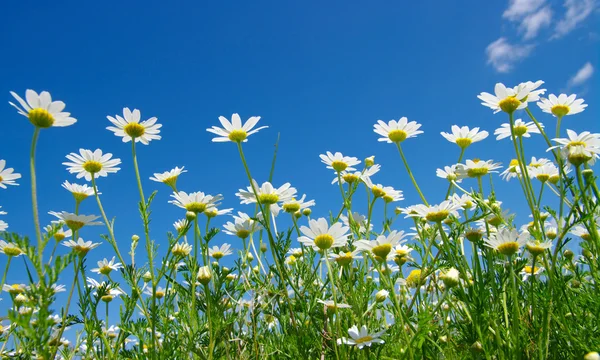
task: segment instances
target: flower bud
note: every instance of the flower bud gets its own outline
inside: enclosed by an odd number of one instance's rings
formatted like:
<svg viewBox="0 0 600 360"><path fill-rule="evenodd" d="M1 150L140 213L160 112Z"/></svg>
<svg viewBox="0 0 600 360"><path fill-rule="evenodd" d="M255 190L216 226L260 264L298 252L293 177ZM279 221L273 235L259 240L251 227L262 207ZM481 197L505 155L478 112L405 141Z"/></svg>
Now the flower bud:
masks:
<svg viewBox="0 0 600 360"><path fill-rule="evenodd" d="M197 215L196 213L191 211L187 211L185 215L185 216L188 221L192 221L196 219Z"/></svg>
<svg viewBox="0 0 600 360"><path fill-rule="evenodd" d="M572 251L567 249L563 253L564 256L567 260L572 261L573 257L574 257L574 253Z"/></svg>
<svg viewBox="0 0 600 360"><path fill-rule="evenodd" d="M305 216L310 216L312 211L310 208L306 208L302 210L302 214Z"/></svg>
<svg viewBox="0 0 600 360"><path fill-rule="evenodd" d="M222 269L222 273L226 275L227 275L232 271L227 267L223 267Z"/></svg>
<svg viewBox="0 0 600 360"><path fill-rule="evenodd" d="M267 245L265 243L261 243L260 246L260 251L264 253L267 252L268 248L267 250Z"/></svg>
<svg viewBox="0 0 600 360"><path fill-rule="evenodd" d="M150 272L148 271L146 272L142 275L142 280L143 278L144 282L148 282L150 281L152 277Z"/></svg>
<svg viewBox="0 0 600 360"><path fill-rule="evenodd" d="M132 242L138 242L140 238L139 236L134 234L131 238Z"/></svg>
<svg viewBox="0 0 600 360"><path fill-rule="evenodd" d="M23 303L27 302L28 298L23 294L19 294L15 297L14 302L17 306L21 306Z"/></svg>
<svg viewBox="0 0 600 360"><path fill-rule="evenodd" d="M383 290L378 291L375 296L376 301L380 303L385 301L388 297L389 296L389 292L387 290L381 289Z"/></svg>
<svg viewBox="0 0 600 360"><path fill-rule="evenodd" d="M375 164L374 161L375 156L370 156L365 159L365 163L366 167L370 167L374 165Z"/></svg>
<svg viewBox="0 0 600 360"><path fill-rule="evenodd" d="M249 251L246 256L248 261L251 262L254 260L254 257Z"/></svg>
<svg viewBox="0 0 600 360"><path fill-rule="evenodd" d="M588 259L588 260L592 258L593 256L591 252L589 250L585 249L582 251L582 255Z"/></svg>
<svg viewBox="0 0 600 360"><path fill-rule="evenodd" d="M483 352L483 347L481 343L482 342L477 341L472 344L471 349L474 352L479 352L479 353Z"/></svg>
<svg viewBox="0 0 600 360"><path fill-rule="evenodd" d="M258 275L260 271L260 270L258 266L254 266L256 267L253 267L252 272L253 270L253 273Z"/></svg>
<svg viewBox="0 0 600 360"><path fill-rule="evenodd" d="M600 360L600 355L599 353L594 351L595 352L590 352L585 355L583 359L586 360Z"/></svg>
<svg viewBox="0 0 600 360"><path fill-rule="evenodd" d="M197 281L204 285L206 285L211 281L212 275L208 266L202 266L198 271L197 277Z"/></svg>

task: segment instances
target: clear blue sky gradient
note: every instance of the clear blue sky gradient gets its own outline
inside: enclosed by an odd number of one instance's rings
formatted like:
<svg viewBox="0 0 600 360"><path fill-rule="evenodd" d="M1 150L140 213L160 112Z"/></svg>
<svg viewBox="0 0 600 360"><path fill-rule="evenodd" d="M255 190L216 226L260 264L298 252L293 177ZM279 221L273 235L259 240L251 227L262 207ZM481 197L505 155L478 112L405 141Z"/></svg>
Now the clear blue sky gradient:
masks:
<svg viewBox="0 0 600 360"><path fill-rule="evenodd" d="M520 38L517 29L500 17L508 4L488 1L446 2L282 2L270 1L200 3L130 2L96 3L84 2L36 3L14 1L4 4L0 20L0 79L2 139L0 157L24 176L19 186L0 191L0 202L11 231L34 236L31 217L28 159L33 126L8 105L10 89L23 96L26 89L49 90L55 100L62 100L78 122L72 127L43 130L38 144L37 161L40 214L43 225L51 221L48 211L74 211L70 194L59 185L65 180L80 182L61 165L68 153L84 148L109 152L122 159L122 170L98 182L108 217L116 216L116 236L125 255L132 234L144 234L137 209L138 196L129 146L107 130L107 115L121 114L124 106L141 109L143 119L158 116L163 139L137 148L146 194L159 189L153 208L152 236L160 245L161 256L166 248L165 232L173 229L171 224L185 213L169 203L169 188L147 179L154 173L184 165L189 172L180 177L179 189L225 195L223 206L251 212L253 207L240 205L234 193L248 183L234 144L213 143L205 129L218 123L217 118L238 112L245 119L256 114L268 128L251 137L244 146L253 174L261 182L267 180L276 134L282 133L274 184L290 183L316 201L315 218L339 210L340 196L337 187L329 184L333 176L317 156L326 151L337 151L362 159L373 154L383 170L372 180L404 190L406 200L397 205L406 206L419 202L393 145L378 142L372 126L379 119L386 121L405 116L422 124L423 134L403 144L415 175L431 203L441 202L448 184L435 176L435 169L455 163L459 148L440 137L440 131L449 131L452 124L478 126L491 133L508 119L480 105L476 95L482 91L492 92L496 81L510 85L529 80L543 79L552 94L567 90L567 82L587 61L598 67L598 41L589 33L599 25L597 13L563 39L549 40L550 32L537 38L533 55L517 63L511 73L499 74L486 61L485 47L503 35L511 41ZM564 120L564 128L599 132L596 73L585 85L569 90L582 95L590 105L584 113ZM509 139L498 142L492 136L468 149L467 158L493 159L506 165L514 155ZM526 211L517 182L506 183L495 177L499 197L511 211ZM539 135L526 141L528 156L547 157ZM105 244L89 254L90 265L113 253L109 245ZM105 227L83 229L82 238L99 242ZM81 214L100 214L92 198L82 203ZM554 129L555 119L532 107L541 122ZM213 243L229 242L239 250L241 242L222 233ZM27 281L23 273L11 272L8 283ZM399 220L396 228L407 230L412 222ZM213 223L219 226L230 217L222 217ZM467 187L477 185L472 181L465 181Z"/></svg>

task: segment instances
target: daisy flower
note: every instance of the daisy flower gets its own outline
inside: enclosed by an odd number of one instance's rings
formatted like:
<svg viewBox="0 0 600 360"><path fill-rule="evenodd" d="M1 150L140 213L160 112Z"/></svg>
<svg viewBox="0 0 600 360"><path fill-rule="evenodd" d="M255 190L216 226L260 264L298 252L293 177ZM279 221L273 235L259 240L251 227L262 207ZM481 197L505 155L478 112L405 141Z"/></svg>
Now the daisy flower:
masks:
<svg viewBox="0 0 600 360"><path fill-rule="evenodd" d="M55 216L60 220L68 227L72 230L76 231L80 229L84 226L97 225L102 225L102 222L94 221L99 218L99 216L89 215L78 215L66 212L65 211L59 212L50 211L49 214Z"/></svg>
<svg viewBox="0 0 600 360"><path fill-rule="evenodd" d="M283 202L281 208L286 212L292 214L310 207L315 206L315 200L311 200L305 201L307 195L303 195L299 200L293 198L287 201Z"/></svg>
<svg viewBox="0 0 600 360"><path fill-rule="evenodd" d="M72 240L64 241L62 244L65 246L70 248L75 252L81 255L83 255L87 254L90 250L95 248L99 246L101 244L99 243L92 243L92 241L85 241L81 238L80 238L76 241Z"/></svg>
<svg viewBox="0 0 600 360"><path fill-rule="evenodd" d="M220 201L222 200L222 196L219 194L215 196L210 195L206 195L202 192L197 192L187 193L183 191L178 191L180 192L175 192L170 196L176 200L171 200L168 202L175 205L188 211L196 213L196 214L204 212L208 208L218 206Z"/></svg>
<svg viewBox="0 0 600 360"><path fill-rule="evenodd" d="M0 240L0 253L4 253L6 256L11 257L15 257L19 256L23 254L23 251L16 245L12 243L8 243L3 240Z"/></svg>
<svg viewBox="0 0 600 360"><path fill-rule="evenodd" d="M90 150L80 149L79 154L71 153L65 157L72 162L64 162L63 165L66 165L69 172L73 174L77 174L78 179L84 177L87 181L91 181L93 176L94 178L105 177L110 173L115 173L121 168L115 167L121 163L121 159L112 159L112 153L107 153L103 155L102 150L97 149L93 152Z"/></svg>
<svg viewBox="0 0 600 360"><path fill-rule="evenodd" d="M236 236L242 239L246 239L248 236L262 228L261 224L254 220L250 218L247 214L241 212L237 212L239 216L234 216L234 222L227 222L224 226L225 230L224 231L226 234Z"/></svg>
<svg viewBox="0 0 600 360"><path fill-rule="evenodd" d="M158 286L154 292L153 294L153 291L152 287L148 287L144 292L144 294L149 296L153 296L157 299L161 299L166 295L166 291L163 287L159 286Z"/></svg>
<svg viewBox="0 0 600 360"><path fill-rule="evenodd" d="M542 182L547 182L550 178L559 176L559 169L552 163L547 163L541 166L528 167L528 173L530 178L534 178Z"/></svg>
<svg viewBox="0 0 600 360"><path fill-rule="evenodd" d="M494 163L493 160L483 161L477 159L472 160L466 160L466 164L459 169L463 175L466 174L466 176L473 178L481 177L490 173L496 172L497 169L501 168L500 163Z"/></svg>
<svg viewBox="0 0 600 360"><path fill-rule="evenodd" d="M526 98L519 98L519 100L529 102L534 102L539 100L541 95L543 95L546 91L546 89L537 89L545 82L540 80L535 82L529 81L522 83L512 89L515 93L519 93L523 89L529 92Z"/></svg>
<svg viewBox="0 0 600 360"><path fill-rule="evenodd" d="M502 254L507 256L511 256L518 252L520 248L526 245L529 240L529 233L525 232L520 234L514 229L509 229L502 227L495 234L491 234L489 238L484 240L484 244L489 247L496 250Z"/></svg>
<svg viewBox="0 0 600 360"><path fill-rule="evenodd" d="M352 212L347 216L343 214L340 215L340 221L346 226L351 227L351 223L357 225L359 228L359 232L365 232L368 220L366 216L362 215L357 212ZM373 226L373 224L369 224L369 230L371 230Z"/></svg>
<svg viewBox="0 0 600 360"><path fill-rule="evenodd" d="M188 171L183 169L184 167L179 168L178 166L173 169L162 173L154 173L154 176L149 178L150 180L163 183L171 187L176 192L176 183L179 176L183 173Z"/></svg>
<svg viewBox="0 0 600 360"><path fill-rule="evenodd" d="M204 215L205 215L209 218L213 218L217 216L224 215L228 214L232 212L233 208L229 208L220 210L216 207L215 206L211 206L204 211Z"/></svg>
<svg viewBox="0 0 600 360"><path fill-rule="evenodd" d="M410 253L414 250L408 246L404 244L397 244L393 250L392 254L394 258L394 260L398 265L402 265L408 261L413 259L410 255Z"/></svg>
<svg viewBox="0 0 600 360"><path fill-rule="evenodd" d="M353 166L357 165L362 162L355 157L351 157L345 156L341 153L337 152L333 154L327 150L326 154L319 155L321 159L322 163L326 164L328 169L332 169L337 172L348 171L352 171L356 170Z"/></svg>
<svg viewBox="0 0 600 360"><path fill-rule="evenodd" d="M450 198L450 200L454 202L456 204L460 205L461 208L465 210L475 210L476 206L474 199L468 194L464 194L460 195L456 194L453 194Z"/></svg>
<svg viewBox="0 0 600 360"><path fill-rule="evenodd" d="M174 255L180 257L184 257L188 256L191 252L192 248L193 247L186 242L182 242L184 243L178 243L174 245L171 251Z"/></svg>
<svg viewBox="0 0 600 360"><path fill-rule="evenodd" d="M257 132L262 129L269 127L265 126L253 129L260 119L260 117L256 116L251 117L242 125L240 117L237 113L233 113L231 120L231 123L224 117L220 115L219 120L223 127L221 128L214 126L206 131L208 131L219 136L212 139L213 142L225 142L229 141L237 143L247 142L247 137Z"/></svg>
<svg viewBox="0 0 600 360"><path fill-rule="evenodd" d="M187 219L182 219L177 221L173 224L173 225L175 229L178 233L185 229L189 224L189 223Z"/></svg>
<svg viewBox="0 0 600 360"><path fill-rule="evenodd" d="M581 225L577 225L573 227L572 227L570 231L569 232L574 235L577 236L586 241L588 241L592 240L592 237L586 227L585 227Z"/></svg>
<svg viewBox="0 0 600 360"><path fill-rule="evenodd" d="M473 143L481 141L488 137L489 133L486 131L479 131L480 129L478 126L470 130L468 126L459 127L456 125L451 126L452 133L441 132L441 134L444 138L450 142L457 144L460 148L465 149Z"/></svg>
<svg viewBox="0 0 600 360"><path fill-rule="evenodd" d="M56 241L59 242L67 238L72 236L72 230L68 229L69 230L65 231L64 230L61 223L60 229L59 227L54 233L53 236ZM49 229L51 232L52 228L53 227L49 226L50 229Z"/></svg>
<svg viewBox="0 0 600 360"><path fill-rule="evenodd" d="M139 110L135 108L132 112L129 108L123 108L123 117L115 114L115 117L107 116L107 118L114 126L110 126L106 128L114 133L116 136L121 137L123 142L128 142L134 139L137 142L148 145L151 140L157 140L161 139L160 132L161 124L156 124L157 118L152 116L149 120L141 121L141 114Z"/></svg>
<svg viewBox="0 0 600 360"><path fill-rule="evenodd" d="M0 160L0 187L4 189L7 189L6 185L19 185L14 181L17 179L21 178L21 174L15 173L13 168L5 168L6 162L5 160Z"/></svg>
<svg viewBox="0 0 600 360"><path fill-rule="evenodd" d="M545 268L534 266L526 265L521 269L520 274L521 276L522 274L522 280L525 281L531 276L537 276L543 272Z"/></svg>
<svg viewBox="0 0 600 360"><path fill-rule="evenodd" d="M318 299L317 302L324 305L325 308L329 311L337 309L347 309L351 308L351 305L346 304L342 303L337 303L332 300L324 300Z"/></svg>
<svg viewBox="0 0 600 360"><path fill-rule="evenodd" d="M265 182L259 187L256 181L252 179L252 186L248 186L246 190L240 189L236 194L241 200L241 204L251 204L257 202L257 198L254 192L255 190L258 197L258 203L269 206L277 203L290 201L295 195L297 191L295 188L291 187L291 183L286 183L277 189L269 182Z"/></svg>
<svg viewBox="0 0 600 360"><path fill-rule="evenodd" d="M101 261L97 261L98 268L95 268L91 270L93 272L98 274L107 275L114 270L117 270L123 267L121 263L115 263L115 258L114 255L110 261L106 259L106 258Z"/></svg>
<svg viewBox="0 0 600 360"><path fill-rule="evenodd" d="M570 161L576 161L580 164L587 161L598 158L600 151L600 134L585 131L579 134L572 130L568 129L566 130L568 138L556 138L552 140L559 144L548 149L560 148L563 152L563 154Z"/></svg>
<svg viewBox="0 0 600 360"><path fill-rule="evenodd" d="M4 284L2 290L9 293L13 295L25 293L24 292L30 288L27 285L23 284L14 284L12 285Z"/></svg>
<svg viewBox="0 0 600 360"><path fill-rule="evenodd" d="M329 226L327 221L324 217L317 220L313 219L309 220L309 227L301 225L300 230L304 236L298 238L299 242L311 247L315 250L326 250L331 248L342 247L346 245L349 228L338 222Z"/></svg>
<svg viewBox="0 0 600 360"><path fill-rule="evenodd" d="M391 252L393 247L399 244L404 242L404 239L407 235L402 231L398 231L400 232L394 230L387 235L380 235L374 240L360 240L355 243L357 250L372 253L377 260L382 262L387 260L388 256Z"/></svg>
<svg viewBox="0 0 600 360"><path fill-rule="evenodd" d="M547 250L551 249L553 245L551 241L540 242L539 240L534 240L536 241L528 241L525 246L529 253L530 253L535 256L541 255L542 254Z"/></svg>
<svg viewBox="0 0 600 360"><path fill-rule="evenodd" d="M403 193L401 190L396 190L390 186L384 186L380 184L373 184L370 180L364 183L370 188L373 194L376 198L380 197L387 203L399 201L404 200Z"/></svg>
<svg viewBox="0 0 600 360"><path fill-rule="evenodd" d="M341 179L341 183L343 184L347 183L352 184L357 181L361 180L366 183L371 182L370 177L379 172L381 166L378 164L373 165L362 171L344 171L340 172L339 177L336 175L330 184L336 184L338 181L338 179Z"/></svg>
<svg viewBox="0 0 600 360"><path fill-rule="evenodd" d="M398 144L409 138L416 137L415 136L424 132L419 130L421 125L414 121L408 122L407 117L402 117L399 121L391 120L387 123L379 119L374 126L374 132L382 136L377 141L391 143L396 143Z"/></svg>
<svg viewBox="0 0 600 360"><path fill-rule="evenodd" d="M360 251L356 250L352 252L328 253L329 260L330 259L334 261L338 264L338 265L343 266L349 265L351 263L356 259L360 259L363 257L359 255Z"/></svg>
<svg viewBox="0 0 600 360"><path fill-rule="evenodd" d="M449 166L445 166L444 169L436 169L436 176L448 180L449 182L453 182L460 183L462 180L465 172L461 170L463 166L462 164L457 164Z"/></svg>
<svg viewBox="0 0 600 360"><path fill-rule="evenodd" d="M420 218L425 219L431 222L440 222L444 220L451 215L459 218L458 210L462 209L462 205L456 202L452 200L446 200L441 203L437 205L428 206L423 204L419 204L412 208L412 212L407 216L412 217L416 217Z"/></svg>
<svg viewBox="0 0 600 360"><path fill-rule="evenodd" d="M52 292L55 294L61 292L66 292L66 287L65 285L57 284L53 284L51 287Z"/></svg>
<svg viewBox="0 0 600 360"><path fill-rule="evenodd" d="M71 192L76 201L80 202L90 196L94 196L94 188L87 185L88 184L81 185L73 183L68 183L70 182L66 181L61 186L70 192ZM99 196L102 193L98 192Z"/></svg>
<svg viewBox="0 0 600 360"><path fill-rule="evenodd" d="M25 95L27 102L15 93L11 91L11 95L17 100L21 107L18 106L11 102L8 103L16 108L18 113L28 118L33 125L40 128L59 127L65 127L74 124L77 120L74 118L70 117L70 113L61 111L65 108L65 103L61 101L53 101L49 92L43 91L38 95L35 91L28 89Z"/></svg>
<svg viewBox="0 0 600 360"><path fill-rule="evenodd" d="M480 93L477 97L481 100L483 105L492 109L496 113L503 111L510 114L517 110L522 109L527 107L527 101L522 101L528 96L530 91L529 87L523 87L516 89L508 88L500 82L495 85L495 95L485 92Z"/></svg>
<svg viewBox="0 0 600 360"><path fill-rule="evenodd" d="M518 178L521 174L520 168L519 165L519 161L516 159L512 159L510 162L508 167L501 174L500 172L500 176L503 180L508 181L513 178Z"/></svg>
<svg viewBox="0 0 600 360"><path fill-rule="evenodd" d="M537 104L543 112L550 113L557 117L561 118L566 115L573 115L582 112L587 106L587 104L584 104L584 99L576 99L576 93L569 96L565 94L560 94L558 97L551 93L547 99L542 98Z"/></svg>
<svg viewBox="0 0 600 360"><path fill-rule="evenodd" d="M369 347L374 343L379 344L385 343L383 342L385 341L379 338L386 332L384 331L370 333L364 324L359 331L358 327L354 324L348 331L350 338L343 337L337 340L337 344L343 344L352 346L356 346L360 349L366 346Z"/></svg>
<svg viewBox="0 0 600 360"><path fill-rule="evenodd" d="M214 259L219 260L225 256L232 255L234 251L231 251L231 245L226 243L225 243L220 246L220 247L216 246L212 246L214 247L208 249L209 256L213 257Z"/></svg>
<svg viewBox="0 0 600 360"><path fill-rule="evenodd" d="M516 119L514 123L513 131L514 131L515 138L522 137L530 138L531 133L535 133L540 134L540 131L534 122L530 122L526 123L520 119ZM494 135L497 135L496 140L500 140L506 138L512 138L511 132L511 128L509 123L503 123L501 127L495 130ZM543 128L543 124L539 123L541 128Z"/></svg>

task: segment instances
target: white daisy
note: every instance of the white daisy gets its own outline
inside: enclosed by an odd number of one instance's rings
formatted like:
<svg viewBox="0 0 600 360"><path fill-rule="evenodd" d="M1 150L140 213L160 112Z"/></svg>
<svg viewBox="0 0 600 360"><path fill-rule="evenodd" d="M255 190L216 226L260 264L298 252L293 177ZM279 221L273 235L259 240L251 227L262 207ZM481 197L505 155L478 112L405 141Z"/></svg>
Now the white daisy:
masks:
<svg viewBox="0 0 600 360"><path fill-rule="evenodd" d="M66 165L69 172L73 174L77 174L77 179L84 177L87 181L91 181L93 176L94 178L105 177L110 173L115 173L121 168L115 167L121 163L121 159L112 159L112 153L107 153L103 155L102 150L97 149L93 152L90 150L80 149L79 154L71 153L65 157L72 162L64 162L63 165Z"/></svg>
<svg viewBox="0 0 600 360"><path fill-rule="evenodd" d="M382 142L384 141L388 143L400 143L409 138L416 137L415 136L424 132L419 130L421 125L414 121L408 122L407 117L403 117L399 120L390 120L387 124L380 119L374 126L374 132L382 136L378 141Z"/></svg>
<svg viewBox="0 0 600 360"><path fill-rule="evenodd" d="M322 300L320 299L316 302L323 304L326 309L328 310L343 309L347 309L351 308L351 306L347 304L341 303L338 302L336 306L336 302L332 300Z"/></svg>
<svg viewBox="0 0 600 360"><path fill-rule="evenodd" d="M548 150L559 148L562 150L564 156L570 161L579 159L585 162L598 158L600 153L600 134L595 133L591 133L587 131L578 134L572 130L566 129L568 138L556 138L552 140L559 144L552 147Z"/></svg>
<svg viewBox="0 0 600 360"><path fill-rule="evenodd" d="M114 255L110 261L106 259L106 258L102 260L97 262L98 268L95 268L91 270L93 272L98 274L107 275L114 270L117 270L123 267L121 263L115 263L115 258Z"/></svg>
<svg viewBox="0 0 600 360"><path fill-rule="evenodd" d="M267 205L272 205L277 203L290 201L295 195L297 191L295 188L291 187L291 183L286 183L277 189L269 182L265 182L259 187L256 181L252 179L252 186L248 186L246 190L240 189L236 194L241 200L241 204L249 204L258 202L254 190L257 193L260 204Z"/></svg>
<svg viewBox="0 0 600 360"><path fill-rule="evenodd" d="M484 240L484 244L489 247L496 250L502 254L508 256L510 256L518 252L520 248L526 245L530 237L529 233L525 232L520 234L514 229L508 229L502 226L495 234L491 234L489 238Z"/></svg>
<svg viewBox="0 0 600 360"><path fill-rule="evenodd" d="M80 202L90 196L94 196L94 188L87 185L88 184L81 185L73 183L68 183L70 182L66 181L61 186L70 192L71 192L76 201ZM98 192L99 196L102 193Z"/></svg>
<svg viewBox="0 0 600 360"><path fill-rule="evenodd" d="M31 123L37 127L41 128L58 127L63 127L73 125L77 120L74 118L70 117L70 113L61 111L65 108L65 103L61 101L52 101L50 93L44 90L38 95L35 91L28 89L25 95L27 102L15 93L11 91L11 95L20 103L20 107L11 102L8 103L16 108L20 114L28 118Z"/></svg>
<svg viewBox="0 0 600 360"><path fill-rule="evenodd" d="M500 176L503 180L508 181L513 178L517 178L520 177L521 173L519 165L519 161L516 159L512 159L510 162L508 167L501 174L500 172Z"/></svg>
<svg viewBox="0 0 600 360"><path fill-rule="evenodd" d="M243 142L247 142L247 137L265 128L269 128L266 126L260 127L252 130L261 118L257 116L250 117L242 126L240 117L237 113L233 113L231 120L231 124L225 117L221 116L218 118L224 128L220 128L215 126L206 130L219 136L211 140L214 142L225 142L229 141L238 143Z"/></svg>
<svg viewBox="0 0 600 360"><path fill-rule="evenodd" d="M584 99L576 99L576 93L569 96L565 94L560 94L558 97L551 93L547 99L543 98L537 104L544 112L553 114L555 117L559 117L561 118L566 115L573 115L582 112L587 106L587 104L584 104Z"/></svg>
<svg viewBox="0 0 600 360"><path fill-rule="evenodd" d="M540 134L540 131L534 122L530 122L526 123L520 119L516 119L514 123L513 131L514 131L515 138L522 137L530 138L531 133L535 133ZM496 140L500 140L506 138L512 138L511 132L511 128L509 123L503 123L501 127L495 130L494 135L497 135ZM540 127L544 128L543 124L539 123Z"/></svg>
<svg viewBox="0 0 600 360"><path fill-rule="evenodd" d="M6 162L5 160L0 160L0 187L6 189L6 185L19 185L14 181L17 179L21 178L21 174L17 173L14 173L14 169L12 168L5 168Z"/></svg>
<svg viewBox="0 0 600 360"><path fill-rule="evenodd" d="M322 161L322 163L326 164L328 169L332 169L338 172L347 171L352 171L356 170L353 166L357 165L362 162L355 157L351 157L345 156L341 153L337 152L334 154L328 151L324 154L319 155Z"/></svg>
<svg viewBox="0 0 600 360"><path fill-rule="evenodd" d="M455 164L450 166L445 166L444 169L436 169L436 176L447 180L450 182L454 181L458 183L462 182L463 176L466 174L465 171L461 171L463 164Z"/></svg>
<svg viewBox="0 0 600 360"><path fill-rule="evenodd" d="M101 244L99 243L94 243L91 241L85 241L81 238L80 237L77 241L71 240L65 241L61 244L72 249L73 251L82 255L84 255L92 249L96 248Z"/></svg>
<svg viewBox="0 0 600 360"><path fill-rule="evenodd" d="M463 149L468 147L473 143L481 141L488 137L489 133L486 131L479 131L480 129L478 126L470 130L468 126L459 127L456 125L451 126L452 134L441 132L442 136L449 141L456 144Z"/></svg>
<svg viewBox="0 0 600 360"><path fill-rule="evenodd" d="M356 250L361 251L372 253L377 260L382 262L387 260L388 257L391 253L393 247L404 242L404 239L407 235L402 231L398 231L400 232L394 230L387 235L380 235L374 240L360 240L355 243L356 247Z"/></svg>
<svg viewBox="0 0 600 360"><path fill-rule="evenodd" d="M412 212L407 216L414 217L418 217L427 220L431 222L440 222L444 220L449 216L459 217L458 210L463 209L461 204L450 199L451 200L446 200L441 203L437 205L428 206L423 204L419 204L412 208Z"/></svg>
<svg viewBox="0 0 600 360"><path fill-rule="evenodd" d="M519 274L522 275L522 280L525 281L531 276L537 276L543 272L545 268L535 266L533 267L529 265L525 265L521 270Z"/></svg>
<svg viewBox="0 0 600 360"><path fill-rule="evenodd" d="M225 256L231 255L234 253L231 249L231 245L226 243L225 243L220 246L212 246L214 247L208 249L209 256L213 257L214 259L219 260Z"/></svg>
<svg viewBox="0 0 600 360"><path fill-rule="evenodd" d="M11 284L13 285L4 284L2 290L9 293L10 294L14 295L23 293L29 289L29 286L28 286L24 284Z"/></svg>
<svg viewBox="0 0 600 360"><path fill-rule="evenodd" d="M61 284L53 284L51 287L51 289L54 294L62 292L66 292L66 286Z"/></svg>
<svg viewBox="0 0 600 360"><path fill-rule="evenodd" d="M503 111L507 113L512 113L519 109L527 108L527 101L522 101L528 96L530 91L529 87L523 87L516 90L514 89L505 87L502 83L497 83L495 86L495 95L485 92L480 93L477 97L481 100L483 105L492 109L496 113Z"/></svg>
<svg viewBox="0 0 600 360"><path fill-rule="evenodd" d="M302 195L300 199L293 198L289 200L282 203L281 208L285 212L293 214L316 205L315 200L310 200L306 201L306 195ZM274 211L279 211L279 206L274 204Z"/></svg>
<svg viewBox="0 0 600 360"><path fill-rule="evenodd" d="M572 227L570 231L569 232L574 235L579 237L586 241L588 241L592 240L592 237L586 227L585 227L581 225L577 225L573 227Z"/></svg>
<svg viewBox="0 0 600 360"><path fill-rule="evenodd" d="M301 225L300 230L304 236L299 237L298 241L306 245L311 247L315 250L326 250L330 248L342 247L346 245L349 228L338 222L329 226L327 221L324 217L317 220L311 219L309 222L309 227Z"/></svg>
<svg viewBox="0 0 600 360"><path fill-rule="evenodd" d="M187 219L182 219L177 221L173 224L173 225L175 229L178 233L185 229L189 224L189 223Z"/></svg>
<svg viewBox="0 0 600 360"><path fill-rule="evenodd" d="M493 160L482 161L478 159L472 160L466 160L465 165L459 168L463 176L465 175L469 177L474 178L480 177L496 171L497 169L501 168L500 163L494 163Z"/></svg>
<svg viewBox="0 0 600 360"><path fill-rule="evenodd" d="M370 333L365 325L362 326L360 331L355 324L347 331L351 338L342 338L337 340L337 344L344 344L352 346L356 346L360 349L366 346L369 347L374 343L381 344L385 341L379 338L386 332L384 331Z"/></svg>
<svg viewBox="0 0 600 360"><path fill-rule="evenodd" d="M8 243L2 240L0 240L0 253L3 253L9 257L15 257L19 256L23 254L23 251L16 245L12 243Z"/></svg>
<svg viewBox="0 0 600 360"><path fill-rule="evenodd" d="M210 206L212 207L208 207L204 212L204 215L208 217L208 218L212 218L217 216L224 215L228 214L232 212L233 208L229 208L220 210L216 207L214 206Z"/></svg>
<svg viewBox="0 0 600 360"><path fill-rule="evenodd" d="M370 181L370 177L377 173L381 168L380 164L375 164L362 171L353 171L355 172L345 170L339 173L339 179L341 179L342 184L348 183L352 184L357 181L361 180L366 183ZM336 175L332 180L331 184L336 184L338 181L338 176Z"/></svg>
<svg viewBox="0 0 600 360"><path fill-rule="evenodd" d="M396 190L390 186L384 186L380 184L373 184L370 180L364 183L370 188L373 194L376 198L380 197L387 203L399 201L404 200L403 193L401 190Z"/></svg>
<svg viewBox="0 0 600 360"><path fill-rule="evenodd" d="M107 116L107 118L114 126L107 127L107 129L115 133L116 136L122 137L122 142L128 142L135 138L135 142L140 142L143 144L148 145L151 140L157 140L161 139L160 132L161 124L156 124L157 119L156 117L152 117L147 120L140 122L141 118L141 114L139 110L135 108L132 112L129 108L123 108L123 117L115 114L115 117Z"/></svg>
<svg viewBox="0 0 600 360"><path fill-rule="evenodd" d="M528 166L528 173L530 178L534 178L542 182L547 182L550 178L559 176L559 169L552 163L547 163L540 166Z"/></svg>
<svg viewBox="0 0 600 360"><path fill-rule="evenodd" d="M69 229L65 231L62 226L61 222L61 226L55 231L53 236L56 241L59 242L67 238L72 236L72 230ZM48 232L52 231L53 227L49 225L46 229Z"/></svg>
<svg viewBox="0 0 600 360"><path fill-rule="evenodd" d="M61 220L64 224L72 230L76 231L80 229L84 226L97 225L102 225L102 222L94 221L99 218L99 216L89 215L77 215L72 213L64 212L66 211L58 212L50 211L49 214L54 216Z"/></svg>
<svg viewBox="0 0 600 360"><path fill-rule="evenodd" d="M225 230L224 231L226 234L236 236L242 239L246 239L249 235L263 228L260 223L250 218L247 214L241 212L237 212L239 216L234 216L234 222L227 222L224 226Z"/></svg>
<svg viewBox="0 0 600 360"><path fill-rule="evenodd" d="M175 256L182 257L188 256L191 252L192 248L193 247L186 242L181 242L183 243L178 243L174 245L171 251Z"/></svg>
<svg viewBox="0 0 600 360"><path fill-rule="evenodd" d="M456 194L453 194L450 198L450 200L459 205L462 209L467 210L473 210L477 207L475 202L473 198L468 194L464 194L460 195Z"/></svg>
<svg viewBox="0 0 600 360"><path fill-rule="evenodd" d="M163 183L169 186L175 190L176 184L178 177L183 173L188 171L183 169L184 167L179 168L178 166L173 169L162 173L154 173L154 176L149 178L149 179L154 181Z"/></svg>
<svg viewBox="0 0 600 360"><path fill-rule="evenodd" d="M343 266L349 265L351 263L355 260L358 259L362 259L362 256L358 255L361 253L360 250L355 250L351 252L344 252L334 253L332 252L328 254L329 259L335 261L338 265Z"/></svg>
<svg viewBox="0 0 600 360"><path fill-rule="evenodd" d="M525 89L528 93L527 97L523 99L524 98L519 98L519 100L529 102L534 102L539 100L541 95L543 95L546 91L546 89L537 89L545 82L541 80L535 81L537 82L528 81L524 83L521 83L517 86L513 88L513 92L517 93L521 92L521 89Z"/></svg>
<svg viewBox="0 0 600 360"><path fill-rule="evenodd" d="M222 200L222 196L219 194L215 196L210 195L206 195L202 192L197 192L187 193L183 191L175 192L170 196L176 200L171 200L168 202L175 205L188 211L196 213L196 214L204 212L206 209L214 206L218 206L220 201Z"/></svg>

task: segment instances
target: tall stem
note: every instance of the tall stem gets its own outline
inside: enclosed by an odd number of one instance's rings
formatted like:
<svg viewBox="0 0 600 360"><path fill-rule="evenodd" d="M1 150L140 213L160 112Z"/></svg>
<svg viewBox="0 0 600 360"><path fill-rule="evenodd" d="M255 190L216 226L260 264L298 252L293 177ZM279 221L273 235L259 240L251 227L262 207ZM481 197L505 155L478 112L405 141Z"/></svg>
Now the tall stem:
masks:
<svg viewBox="0 0 600 360"><path fill-rule="evenodd" d="M38 205L37 192L36 177L35 164L35 155L37 142L39 135L40 128L36 127L33 134L31 146L30 157L31 188L33 217L36 234L39 260L39 263L42 264L43 250L43 242L41 232L39 217Z"/></svg>
<svg viewBox="0 0 600 360"><path fill-rule="evenodd" d="M428 206L428 203L420 189L414 177L406 159L404 155L403 151L399 142L396 143L396 144L402 160L409 176L423 203Z"/></svg>

